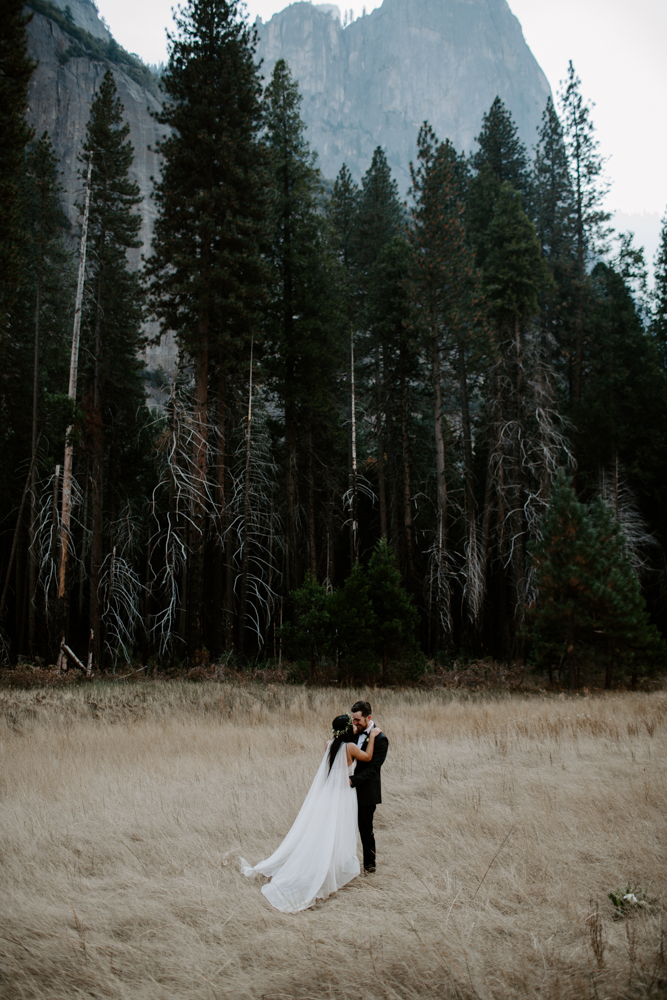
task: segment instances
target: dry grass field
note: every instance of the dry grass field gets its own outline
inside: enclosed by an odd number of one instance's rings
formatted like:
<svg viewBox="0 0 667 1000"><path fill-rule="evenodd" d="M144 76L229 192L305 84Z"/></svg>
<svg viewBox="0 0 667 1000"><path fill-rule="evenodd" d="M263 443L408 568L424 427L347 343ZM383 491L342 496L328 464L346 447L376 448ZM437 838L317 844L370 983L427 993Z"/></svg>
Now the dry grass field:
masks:
<svg viewBox="0 0 667 1000"><path fill-rule="evenodd" d="M631 998L667 996L664 924L667 882L667 696L664 692L589 696L500 696L388 691L372 693L375 717L391 739L377 819L379 870L298 916L275 912L260 893L260 884L240 875L238 854L256 863L278 845L299 808L320 759L331 718L364 692L177 682L116 687L98 684L62 691L0 691L0 845L2 876L0 907L0 994L7 1000L83 997L181 1000L320 998L495 998ZM615 919L607 892L628 885L648 889L650 904L629 918Z"/></svg>

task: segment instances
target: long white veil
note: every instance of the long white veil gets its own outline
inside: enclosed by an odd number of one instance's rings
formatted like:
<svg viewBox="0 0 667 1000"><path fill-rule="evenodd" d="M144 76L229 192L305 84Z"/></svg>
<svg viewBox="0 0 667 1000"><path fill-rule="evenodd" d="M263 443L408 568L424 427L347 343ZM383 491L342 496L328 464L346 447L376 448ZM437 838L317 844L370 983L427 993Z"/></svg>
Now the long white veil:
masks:
<svg viewBox="0 0 667 1000"><path fill-rule="evenodd" d="M247 876L262 874L273 879L261 890L274 907L286 912L295 912L312 906L316 899L325 898L359 874L360 868L356 852L356 834L357 800L355 791L349 784L345 743L339 748L329 773L329 744L307 796L290 830L277 850L267 859L252 867L241 858L242 871Z"/></svg>

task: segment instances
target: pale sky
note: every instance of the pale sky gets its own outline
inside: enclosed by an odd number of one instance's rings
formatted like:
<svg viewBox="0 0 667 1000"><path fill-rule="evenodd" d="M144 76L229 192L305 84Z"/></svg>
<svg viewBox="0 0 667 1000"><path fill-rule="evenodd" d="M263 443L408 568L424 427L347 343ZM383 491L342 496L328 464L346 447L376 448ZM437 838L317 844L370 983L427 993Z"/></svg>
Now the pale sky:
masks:
<svg viewBox="0 0 667 1000"><path fill-rule="evenodd" d="M509 5L523 27L524 37L556 93L566 73L568 59L573 60L585 96L596 104L593 112L602 154L608 158L607 173L613 183L606 203L609 210L631 217L639 242L645 243L650 258L657 240L657 220L667 209L667 131L664 120L667 101L667 59L664 52L667 39L667 0L509 0ZM166 54L165 29L171 24L173 0L97 0L98 9L118 42L150 64L164 61ZM265 21L287 5L279 0L247 0L247 8L252 20L259 14ZM353 9L356 17L362 13L362 3L346 0L341 9ZM367 12L381 4L379 0L366 0ZM619 218L618 223L622 229L628 225Z"/></svg>

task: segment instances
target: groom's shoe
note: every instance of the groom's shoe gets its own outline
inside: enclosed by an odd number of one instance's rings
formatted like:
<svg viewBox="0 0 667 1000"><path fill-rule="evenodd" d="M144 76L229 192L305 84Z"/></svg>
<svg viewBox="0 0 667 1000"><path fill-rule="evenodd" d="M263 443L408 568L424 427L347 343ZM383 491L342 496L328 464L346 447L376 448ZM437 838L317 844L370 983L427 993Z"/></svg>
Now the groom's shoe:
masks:
<svg viewBox="0 0 667 1000"><path fill-rule="evenodd" d="M376 872L376 867L377 866L374 865L370 866L365 866L364 868L364 872L366 875L375 874Z"/></svg>

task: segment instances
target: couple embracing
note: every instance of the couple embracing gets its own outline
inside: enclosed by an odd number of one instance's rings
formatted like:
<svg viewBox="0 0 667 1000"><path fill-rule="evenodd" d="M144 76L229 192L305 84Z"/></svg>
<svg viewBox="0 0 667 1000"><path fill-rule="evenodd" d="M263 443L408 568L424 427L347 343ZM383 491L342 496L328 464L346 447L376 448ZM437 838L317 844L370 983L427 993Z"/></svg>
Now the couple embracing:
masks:
<svg viewBox="0 0 667 1000"><path fill-rule="evenodd" d="M373 822L376 805L381 802L380 770L388 752L388 738L372 723L370 703L361 700L352 706L351 712L337 717L332 723L332 737L327 743L324 757L296 820L282 843L272 856L252 867L241 858L242 872L248 876L259 874L272 878L261 890L272 905L285 912L297 912L328 896L361 873L356 851L356 825L362 842L364 871L369 874L375 871L376 856Z"/></svg>

